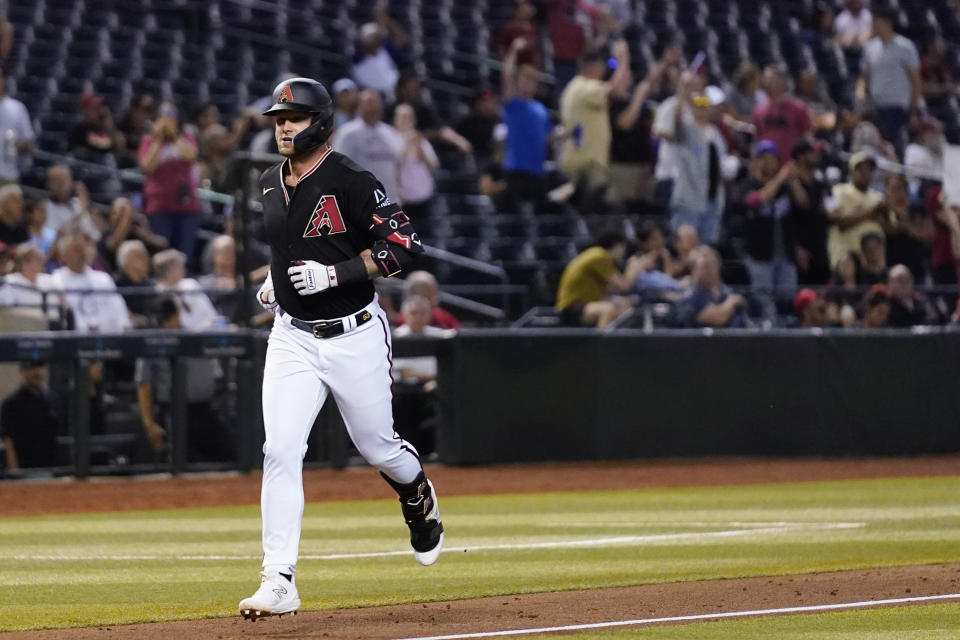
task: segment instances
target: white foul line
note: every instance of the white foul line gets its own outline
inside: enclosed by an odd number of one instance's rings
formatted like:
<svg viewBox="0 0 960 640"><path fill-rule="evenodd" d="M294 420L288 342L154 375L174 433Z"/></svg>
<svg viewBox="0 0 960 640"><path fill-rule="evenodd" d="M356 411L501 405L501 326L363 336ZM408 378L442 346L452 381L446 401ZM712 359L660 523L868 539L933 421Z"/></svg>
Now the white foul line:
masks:
<svg viewBox="0 0 960 640"><path fill-rule="evenodd" d="M395 640L454 640L535 634L626 626L632 626L671 622L685 622L789 613L798 613L870 607L875 606L955 599L960 599L960 593L844 603L815 605L769 609L704 614L607 622L562 626L447 635L397 639Z"/></svg>
<svg viewBox="0 0 960 640"><path fill-rule="evenodd" d="M675 542L713 538L726 538L791 532L800 529L850 529L863 527L865 523L851 522L833 523L807 523L790 526L783 526L702 532L673 533L609 537L590 539L471 546L465 547L444 548L442 553L456 553L502 550L544 549L612 546L662 542ZM256 556L239 554L229 555L212 554L154 555L143 554L123 555L43 555L21 554L0 559L44 561L98 561L175 560L198 561L247 560ZM335 554L300 554L300 560L333 560L356 559L411 555L412 551L408 550Z"/></svg>

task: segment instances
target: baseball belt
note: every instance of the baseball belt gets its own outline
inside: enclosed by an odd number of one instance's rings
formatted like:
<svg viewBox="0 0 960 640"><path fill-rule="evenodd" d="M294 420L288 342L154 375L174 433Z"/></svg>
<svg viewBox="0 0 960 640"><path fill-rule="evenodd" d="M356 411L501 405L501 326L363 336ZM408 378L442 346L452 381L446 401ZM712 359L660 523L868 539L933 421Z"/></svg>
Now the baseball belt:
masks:
<svg viewBox="0 0 960 640"><path fill-rule="evenodd" d="M330 338L345 333L346 329L342 320L308 322L292 317L290 318L292 326L311 334L318 339ZM356 327L359 327L374 318L369 310L362 310L353 316L356 322ZM278 307L278 312L281 317L288 314Z"/></svg>

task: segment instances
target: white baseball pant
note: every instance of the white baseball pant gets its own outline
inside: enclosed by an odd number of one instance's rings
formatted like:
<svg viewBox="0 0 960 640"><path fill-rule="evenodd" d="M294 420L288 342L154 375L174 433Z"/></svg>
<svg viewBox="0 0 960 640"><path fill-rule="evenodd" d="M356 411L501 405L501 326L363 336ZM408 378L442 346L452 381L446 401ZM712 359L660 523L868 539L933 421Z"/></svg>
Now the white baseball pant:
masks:
<svg viewBox="0 0 960 640"><path fill-rule="evenodd" d="M297 562L304 504L302 465L311 428L328 394L332 392L342 414L348 433L359 452L367 462L399 483L411 483L423 469L415 447L400 438L393 428L391 380L391 339L385 314L375 298L366 308L374 318L357 328L354 316L341 319L351 331L331 338L320 339L292 325L290 315L276 316L268 341L262 395L265 435L261 501L264 568L292 572Z"/></svg>

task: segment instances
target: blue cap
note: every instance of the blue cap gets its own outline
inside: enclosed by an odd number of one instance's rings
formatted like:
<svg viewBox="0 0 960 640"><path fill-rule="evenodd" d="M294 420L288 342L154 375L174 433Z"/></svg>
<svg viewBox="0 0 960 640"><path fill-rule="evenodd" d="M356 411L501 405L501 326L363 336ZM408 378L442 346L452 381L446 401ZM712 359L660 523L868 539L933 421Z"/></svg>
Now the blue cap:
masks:
<svg viewBox="0 0 960 640"><path fill-rule="evenodd" d="M757 142L754 149L754 153L755 157L759 157L764 154L768 154L779 155L779 151L776 143L771 140L765 139Z"/></svg>

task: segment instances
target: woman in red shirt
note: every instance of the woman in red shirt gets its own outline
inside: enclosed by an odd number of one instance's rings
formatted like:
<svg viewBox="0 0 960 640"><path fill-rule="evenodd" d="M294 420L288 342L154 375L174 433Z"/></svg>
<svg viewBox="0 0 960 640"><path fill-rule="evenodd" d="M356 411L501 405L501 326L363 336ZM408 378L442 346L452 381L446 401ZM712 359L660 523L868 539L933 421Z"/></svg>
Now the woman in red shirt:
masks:
<svg viewBox="0 0 960 640"><path fill-rule="evenodd" d="M153 231L169 240L170 246L183 252L189 258L193 256L194 239L201 220L200 204L197 195L199 180L199 166L196 161L197 155L197 143L191 136L182 132L177 107L170 103L163 103L152 133L144 136L140 143L138 154L139 165L146 175L143 194L145 202L144 211L148 217Z"/></svg>

